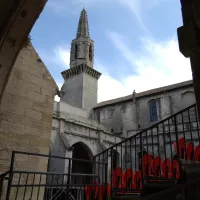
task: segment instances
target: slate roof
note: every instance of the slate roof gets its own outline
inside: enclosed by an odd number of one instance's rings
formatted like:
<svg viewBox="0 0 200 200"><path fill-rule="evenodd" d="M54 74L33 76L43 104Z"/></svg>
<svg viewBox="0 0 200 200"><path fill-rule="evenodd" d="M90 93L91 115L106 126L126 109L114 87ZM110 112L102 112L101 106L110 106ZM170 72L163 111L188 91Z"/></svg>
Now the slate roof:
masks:
<svg viewBox="0 0 200 200"><path fill-rule="evenodd" d="M153 89L138 93L135 94L135 97L137 98L146 97L144 96L154 95L156 94L165 92L178 89L185 87L189 87L193 86L193 80L190 80L186 81L170 85ZM114 104L119 103L126 101L129 101L133 99L133 94L126 96L101 102L97 104L98 105L94 107L94 109Z"/></svg>

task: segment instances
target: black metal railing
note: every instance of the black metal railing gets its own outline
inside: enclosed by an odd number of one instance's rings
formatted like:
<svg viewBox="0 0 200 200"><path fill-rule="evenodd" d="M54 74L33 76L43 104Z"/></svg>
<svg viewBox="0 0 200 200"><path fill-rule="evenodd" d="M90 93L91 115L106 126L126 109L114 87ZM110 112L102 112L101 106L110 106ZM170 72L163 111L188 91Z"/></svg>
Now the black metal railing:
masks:
<svg viewBox="0 0 200 200"><path fill-rule="evenodd" d="M103 162L108 163L108 179L111 189L111 197L122 195L140 195L141 193L148 192L146 187L150 184L155 187L159 186L163 190L172 187L179 179L181 172L183 162L184 163L200 161L200 143L199 122L196 104L195 104L165 119L119 143L114 145L100 153L94 157L94 162Z"/></svg>
<svg viewBox="0 0 200 200"><path fill-rule="evenodd" d="M6 192L3 199L9 200L10 199L20 200L29 199L40 200L38 199L49 200L66 199L75 200L79 200L94 199L99 189L104 186L105 178L106 177L107 163L99 162L95 162L87 160L76 159L63 157L32 153L22 152L18 152L16 151L12 153L12 156ZM85 163L89 163L94 167L99 166L102 170L101 174L95 174L91 173L86 174L80 173L73 173L73 163L75 162L80 166ZM58 168L48 172L47 168L48 160L53 158L54 159L61 160L59 159L65 160L65 171L59 172Z"/></svg>
<svg viewBox="0 0 200 200"><path fill-rule="evenodd" d="M0 200L1 200L1 198L3 194L2 195L4 188L3 187L5 183L5 181L9 180L8 179L9 171L6 172L1 174L0 175Z"/></svg>

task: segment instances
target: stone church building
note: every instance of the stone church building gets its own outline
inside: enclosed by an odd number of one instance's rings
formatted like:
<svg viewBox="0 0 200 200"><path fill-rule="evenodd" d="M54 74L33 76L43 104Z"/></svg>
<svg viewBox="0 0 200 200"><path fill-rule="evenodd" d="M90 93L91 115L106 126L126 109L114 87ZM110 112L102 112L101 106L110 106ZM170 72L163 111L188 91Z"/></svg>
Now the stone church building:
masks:
<svg viewBox="0 0 200 200"><path fill-rule="evenodd" d="M138 93L134 92L127 96L103 102L97 103L98 83L101 73L95 70L94 61L94 43L89 36L87 13L83 8L80 17L77 34L71 45L70 68L62 73L64 83L60 92L55 81L44 64L31 43L29 44L28 35L48 0L11 0L2 2L0 9L3 14L0 23L0 105L0 170L1 180L0 197L2 192L3 200L8 188L13 189L7 193L7 199L30 199L30 189L26 188L28 182L46 184L47 177L40 174L42 173L52 175L46 171L57 173L57 180L61 173L66 173L70 169L72 173L91 174L93 170L92 160L94 155L162 120L194 103L195 99L193 84L192 80ZM125 152L122 147L120 161L108 158L107 166L109 170L111 159L122 166L128 162ZM31 192L36 199L43 199L45 193L44 188L40 189L35 191ZM15 183L17 177L25 187L19 193ZM25 172L34 172L34 176L18 176L18 170ZM54 101L55 93L61 98L59 102ZM89 161L81 164L76 159L83 159ZM198 125L197 121L190 123L193 128ZM73 161L68 159L62 161L62 157L75 158ZM156 146L162 147L162 143L160 139ZM48 153L55 156L49 160ZM198 80L194 79L194 85L198 85ZM137 137L135 137L135 147L137 144ZM193 62L193 68L198 63ZM40 175L35 178L35 173ZM195 61L195 56L191 59ZM134 151L138 153L138 148Z"/></svg>
<svg viewBox="0 0 200 200"><path fill-rule="evenodd" d="M71 44L70 68L62 73L64 84L59 92L60 102L54 102L53 120L51 138L50 154L82 159L91 160L94 155L126 138L131 136L155 123L168 117L182 109L195 103L195 98L192 80L150 90L138 93L134 91L133 94L119 98L97 103L98 83L101 73L95 70L94 61L94 41L90 38L88 26L87 12L83 8L79 21L76 37ZM62 173L68 171L68 164L63 160L59 160L51 159L49 163L49 171ZM92 173L90 167L76 164L72 166L72 172L77 173Z"/></svg>

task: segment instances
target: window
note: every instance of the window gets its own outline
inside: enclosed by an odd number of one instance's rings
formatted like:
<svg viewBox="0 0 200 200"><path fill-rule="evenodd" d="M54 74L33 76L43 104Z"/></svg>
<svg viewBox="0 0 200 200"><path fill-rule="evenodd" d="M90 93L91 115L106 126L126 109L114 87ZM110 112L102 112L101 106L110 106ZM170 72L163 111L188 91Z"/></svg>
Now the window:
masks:
<svg viewBox="0 0 200 200"><path fill-rule="evenodd" d="M96 114L97 120L100 124L100 110L97 110Z"/></svg>
<svg viewBox="0 0 200 200"><path fill-rule="evenodd" d="M78 46L79 45L75 44L75 59L77 59L78 55Z"/></svg>
<svg viewBox="0 0 200 200"><path fill-rule="evenodd" d="M92 63L92 59L93 55L91 54L93 54L92 49L92 45L90 45L89 50L89 59Z"/></svg>
<svg viewBox="0 0 200 200"><path fill-rule="evenodd" d="M123 105L121 108L121 112L126 113L126 105Z"/></svg>
<svg viewBox="0 0 200 200"><path fill-rule="evenodd" d="M151 100L150 100L148 104L149 106L149 112L150 118L150 122L153 122L158 121L159 111L159 109L158 104L159 106L158 100L154 99L153 99Z"/></svg>

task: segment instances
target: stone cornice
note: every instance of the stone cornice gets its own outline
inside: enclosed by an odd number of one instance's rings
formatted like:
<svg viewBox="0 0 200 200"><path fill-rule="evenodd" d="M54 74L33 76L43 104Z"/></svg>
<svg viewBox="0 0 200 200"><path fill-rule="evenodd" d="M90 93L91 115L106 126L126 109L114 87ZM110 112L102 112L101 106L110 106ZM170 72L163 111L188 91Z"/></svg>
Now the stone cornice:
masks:
<svg viewBox="0 0 200 200"><path fill-rule="evenodd" d="M65 80L69 79L69 78L77 75L82 73L86 73L91 76L97 79L98 80L101 75L101 73L84 64L80 64L82 65L79 65L75 67L69 68L71 69L66 70L61 73L64 79Z"/></svg>

